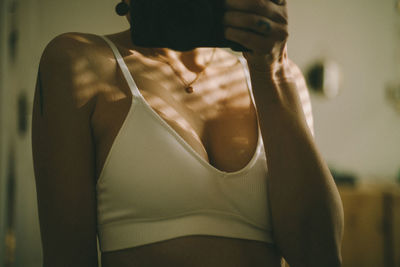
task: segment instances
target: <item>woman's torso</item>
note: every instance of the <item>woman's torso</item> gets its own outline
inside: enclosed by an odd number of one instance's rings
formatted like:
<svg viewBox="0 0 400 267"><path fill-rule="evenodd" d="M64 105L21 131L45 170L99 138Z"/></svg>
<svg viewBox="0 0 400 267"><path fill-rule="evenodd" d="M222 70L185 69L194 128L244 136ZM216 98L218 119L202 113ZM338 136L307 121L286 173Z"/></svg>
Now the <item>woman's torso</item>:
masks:
<svg viewBox="0 0 400 267"><path fill-rule="evenodd" d="M218 169L229 172L237 171L245 166L251 160L257 145L258 134L256 113L249 94L243 67L234 56L218 48L213 62L200 77L194 85L194 94L187 94L181 81L166 64L146 57L139 48L133 52L127 48L125 33L108 36L118 47L141 93L152 108L204 159ZM106 252L102 254L102 267L157 266L164 265L177 266L219 266L255 266L280 266L281 257L272 245L257 241L209 236L188 236L118 251ZM98 179L110 149L131 105L131 92L124 78L114 62L115 71L104 79L104 85L99 91L91 122L96 146L96 175ZM114 57L110 49L99 37L87 37L98 44L99 52L112 62ZM183 65L178 65L177 69L188 82L197 76L184 70Z"/></svg>

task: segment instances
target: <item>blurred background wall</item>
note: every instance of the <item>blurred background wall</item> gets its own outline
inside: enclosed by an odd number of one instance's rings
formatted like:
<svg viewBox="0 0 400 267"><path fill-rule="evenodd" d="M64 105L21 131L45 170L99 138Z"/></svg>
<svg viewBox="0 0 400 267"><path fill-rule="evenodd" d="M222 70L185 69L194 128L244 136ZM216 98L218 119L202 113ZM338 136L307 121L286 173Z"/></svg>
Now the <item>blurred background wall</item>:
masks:
<svg viewBox="0 0 400 267"><path fill-rule="evenodd" d="M60 33L74 31L102 34L124 30L127 26L127 22L113 14L114 7L117 2L109 1L97 1L91 0L83 1L25 0L0 0L1 57L0 82L0 181L0 266L41 267L41 250L34 178L31 151L30 128L32 104L38 65L42 51L48 42ZM8 247L4 243L8 226L14 229L15 241L11 232L8 236ZM9 265L7 261L15 262ZM12 250L15 242L16 249Z"/></svg>
<svg viewBox="0 0 400 267"><path fill-rule="evenodd" d="M398 45L396 23L395 0L302 0L290 2L290 30L289 55L305 71L312 62L321 59L330 59L340 66L343 77L339 95L335 98L328 99L318 95L312 95L313 110L315 121L316 142L330 165L337 169L350 172L365 180L394 180L400 167L400 116L388 103L385 98L385 87L389 81L400 80L395 54ZM35 189L31 156L30 126L32 103L38 64L41 53L48 42L58 34L72 31L102 34L120 31L127 28L127 22L115 15L113 9L118 1L78 0L63 1L51 0L0 0L0 9L0 181L0 261L5 259L5 241L7 225L11 225L15 229L16 247L13 266L34 267L41 266L41 253ZM13 244L13 239L9 240L9 246Z"/></svg>
<svg viewBox="0 0 400 267"><path fill-rule="evenodd" d="M291 37L290 41L289 54L295 62L305 69L309 63L318 58L326 58L336 61L341 68L343 75L343 81L339 95L334 99L328 101L315 96L312 99L314 111L316 138L318 145L328 162L334 167L354 172L362 179L392 179L400 169L400 114L395 112L385 99L385 90L388 83L393 80L400 81L399 62L394 58L400 43L398 39L400 32L396 26L399 15L395 10L396 0L303 0L301 1L290 1Z"/></svg>
<svg viewBox="0 0 400 267"><path fill-rule="evenodd" d="M5 255L5 238L6 222L5 224L6 214L5 208L6 200L6 193L5 166L5 150L6 152L5 143L6 145L4 130L4 104L2 100L4 99L4 95L5 81L4 82L5 75L6 63L5 59L6 55L6 48L5 44L6 40L5 28L6 14L5 8L6 4L4 1L0 1L0 259L4 259Z"/></svg>

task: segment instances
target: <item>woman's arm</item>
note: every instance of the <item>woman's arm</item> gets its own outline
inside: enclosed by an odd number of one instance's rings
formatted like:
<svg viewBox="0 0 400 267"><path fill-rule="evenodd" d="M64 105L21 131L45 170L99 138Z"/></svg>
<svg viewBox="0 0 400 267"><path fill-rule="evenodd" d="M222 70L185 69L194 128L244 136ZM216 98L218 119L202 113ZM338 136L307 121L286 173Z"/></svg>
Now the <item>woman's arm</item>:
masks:
<svg viewBox="0 0 400 267"><path fill-rule="evenodd" d="M90 77L90 73L85 71L85 59L80 55L84 53L83 44L72 34L65 34L54 39L46 48L41 60L34 102L32 128L32 144L42 242L44 263L45 267L71 266L78 267L97 267L96 219L95 174L94 146L90 124L90 119L94 104L93 95L91 95L90 84L84 76Z"/></svg>
<svg viewBox="0 0 400 267"><path fill-rule="evenodd" d="M311 134L301 107L301 103L297 93L299 89L294 81L285 74L282 74L282 82L272 81L267 75L256 72L250 71L253 85L260 124L266 151L269 173L269 193L275 238L289 264L294 267L301 266L340 266L341 257L340 250L343 227L343 215L342 204L335 184L328 168L317 148ZM274 90L283 96L278 102L271 104L265 90Z"/></svg>
<svg viewBox="0 0 400 267"><path fill-rule="evenodd" d="M343 210L341 200L331 174L314 141L303 110L298 91L304 90L298 81L294 72L295 68L290 62L286 54L287 28L287 11L284 3L280 5L268 0L251 0L247 1L233 0L227 0L228 6L232 11L226 13L225 20L226 26L226 38L237 42L251 49L253 52L245 52L244 55L248 62L257 109L266 152L269 175L268 183L274 235L277 244L283 255L290 265L294 267L310 267L317 266L336 267L341 265L341 242L343 230Z"/></svg>

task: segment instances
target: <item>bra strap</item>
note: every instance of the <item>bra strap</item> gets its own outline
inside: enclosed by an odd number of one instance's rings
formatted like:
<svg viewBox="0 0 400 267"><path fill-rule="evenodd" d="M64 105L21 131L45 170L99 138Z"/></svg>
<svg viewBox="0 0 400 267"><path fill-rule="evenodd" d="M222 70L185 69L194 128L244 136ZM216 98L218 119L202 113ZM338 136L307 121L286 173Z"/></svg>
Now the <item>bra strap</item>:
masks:
<svg viewBox="0 0 400 267"><path fill-rule="evenodd" d="M238 56L238 58L240 61L242 63L246 78L248 88L251 99L255 108L257 108L256 105L253 93L251 81L250 74L248 68L246 59L242 56Z"/></svg>
<svg viewBox="0 0 400 267"><path fill-rule="evenodd" d="M123 74L126 81L135 99L136 98L140 98L140 93L134 80L124 60L119 51L115 45L110 39L105 36L100 36L110 47L113 52L114 55Z"/></svg>
<svg viewBox="0 0 400 267"><path fill-rule="evenodd" d="M247 84L250 96L256 111L257 111L257 108L253 93L251 81L250 73L248 68L247 61L243 56L238 56L238 58L243 66L247 82ZM263 145L263 142L261 130L258 121L258 125L259 145L257 148L257 150L259 150L261 146L262 143ZM264 151L263 148L262 151Z"/></svg>

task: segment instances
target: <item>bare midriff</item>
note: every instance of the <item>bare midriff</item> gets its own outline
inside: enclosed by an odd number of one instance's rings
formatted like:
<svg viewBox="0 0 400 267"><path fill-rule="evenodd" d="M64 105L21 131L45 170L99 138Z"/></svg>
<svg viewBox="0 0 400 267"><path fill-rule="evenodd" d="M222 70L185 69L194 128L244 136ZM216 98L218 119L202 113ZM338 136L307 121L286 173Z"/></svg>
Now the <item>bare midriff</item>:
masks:
<svg viewBox="0 0 400 267"><path fill-rule="evenodd" d="M117 251L102 253L102 267L157 267L162 266L189 267L282 267L281 258L276 248L273 245L257 241L209 236L187 236L133 248Z"/></svg>

